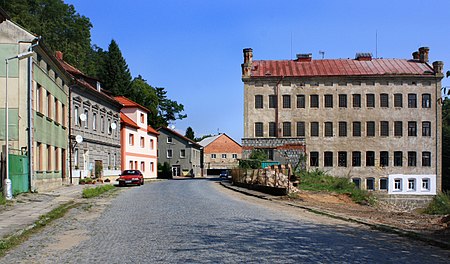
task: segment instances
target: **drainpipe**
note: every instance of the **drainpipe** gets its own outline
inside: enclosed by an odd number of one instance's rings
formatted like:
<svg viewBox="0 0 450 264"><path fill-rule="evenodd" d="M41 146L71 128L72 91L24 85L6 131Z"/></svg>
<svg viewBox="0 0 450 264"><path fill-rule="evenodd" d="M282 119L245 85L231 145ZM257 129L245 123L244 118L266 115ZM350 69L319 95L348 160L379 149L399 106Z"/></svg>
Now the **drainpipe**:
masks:
<svg viewBox="0 0 450 264"><path fill-rule="evenodd" d="M281 129L279 122L279 115L280 99L280 84L281 82L284 78L284 76L281 76L281 77L277 83L276 86L276 94L277 104L275 110L275 114L276 132L276 138L278 138L280 137L280 133L279 132Z"/></svg>
<svg viewBox="0 0 450 264"><path fill-rule="evenodd" d="M69 92L68 113L68 128L69 132L68 135L68 139L69 163L69 172L70 182L71 186L73 184L72 161L72 150L73 152L71 133L72 135L72 131L71 120L72 122L71 113L72 112L71 105L72 100L71 95L71 84L69 87L68 94Z"/></svg>

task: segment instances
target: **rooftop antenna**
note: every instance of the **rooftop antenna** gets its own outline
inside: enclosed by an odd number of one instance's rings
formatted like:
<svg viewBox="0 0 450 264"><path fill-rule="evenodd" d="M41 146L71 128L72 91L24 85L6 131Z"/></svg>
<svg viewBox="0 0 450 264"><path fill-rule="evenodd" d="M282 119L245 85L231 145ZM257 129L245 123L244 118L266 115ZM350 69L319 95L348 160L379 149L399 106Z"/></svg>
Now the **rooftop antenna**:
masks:
<svg viewBox="0 0 450 264"><path fill-rule="evenodd" d="M319 53L321 56L323 60L324 58L325 51L319 50Z"/></svg>
<svg viewBox="0 0 450 264"><path fill-rule="evenodd" d="M377 49L378 51L377 45L378 47L378 42L377 31L376 29L376 34L375 43L376 41L375 46L375 58L378 58Z"/></svg>

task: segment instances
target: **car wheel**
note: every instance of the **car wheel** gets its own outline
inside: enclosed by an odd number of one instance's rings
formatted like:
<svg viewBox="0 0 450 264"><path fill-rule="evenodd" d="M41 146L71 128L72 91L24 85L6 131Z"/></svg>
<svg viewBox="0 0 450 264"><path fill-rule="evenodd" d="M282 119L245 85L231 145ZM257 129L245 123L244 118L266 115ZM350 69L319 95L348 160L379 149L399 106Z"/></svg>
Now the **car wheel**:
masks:
<svg viewBox="0 0 450 264"><path fill-rule="evenodd" d="M144 180L142 180L141 185L144 185Z"/></svg>

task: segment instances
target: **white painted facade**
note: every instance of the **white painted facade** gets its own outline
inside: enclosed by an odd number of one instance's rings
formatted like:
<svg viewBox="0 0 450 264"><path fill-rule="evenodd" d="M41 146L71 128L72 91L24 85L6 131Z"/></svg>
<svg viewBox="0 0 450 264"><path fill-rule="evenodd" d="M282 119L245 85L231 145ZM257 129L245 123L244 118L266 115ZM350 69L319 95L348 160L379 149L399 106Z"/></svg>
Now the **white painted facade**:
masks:
<svg viewBox="0 0 450 264"><path fill-rule="evenodd" d="M389 186L388 189L388 194L400 194L423 195L436 195L436 174L413 175L415 174L390 174L388 177Z"/></svg>

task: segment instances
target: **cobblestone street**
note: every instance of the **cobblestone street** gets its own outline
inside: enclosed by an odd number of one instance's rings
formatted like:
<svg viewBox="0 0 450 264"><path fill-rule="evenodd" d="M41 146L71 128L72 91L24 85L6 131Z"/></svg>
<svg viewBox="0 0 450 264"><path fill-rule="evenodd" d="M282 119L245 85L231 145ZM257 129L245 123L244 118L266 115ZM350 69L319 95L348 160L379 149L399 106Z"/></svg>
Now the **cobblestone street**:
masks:
<svg viewBox="0 0 450 264"><path fill-rule="evenodd" d="M1 259L1 263L301 263L305 262L324 263L448 263L449 251L444 250L398 236L371 230L363 226L317 215L301 210L243 195L224 188L216 181L208 179L188 179L153 182L140 187L120 188L116 196L99 198L70 211L66 217L58 220Z"/></svg>

